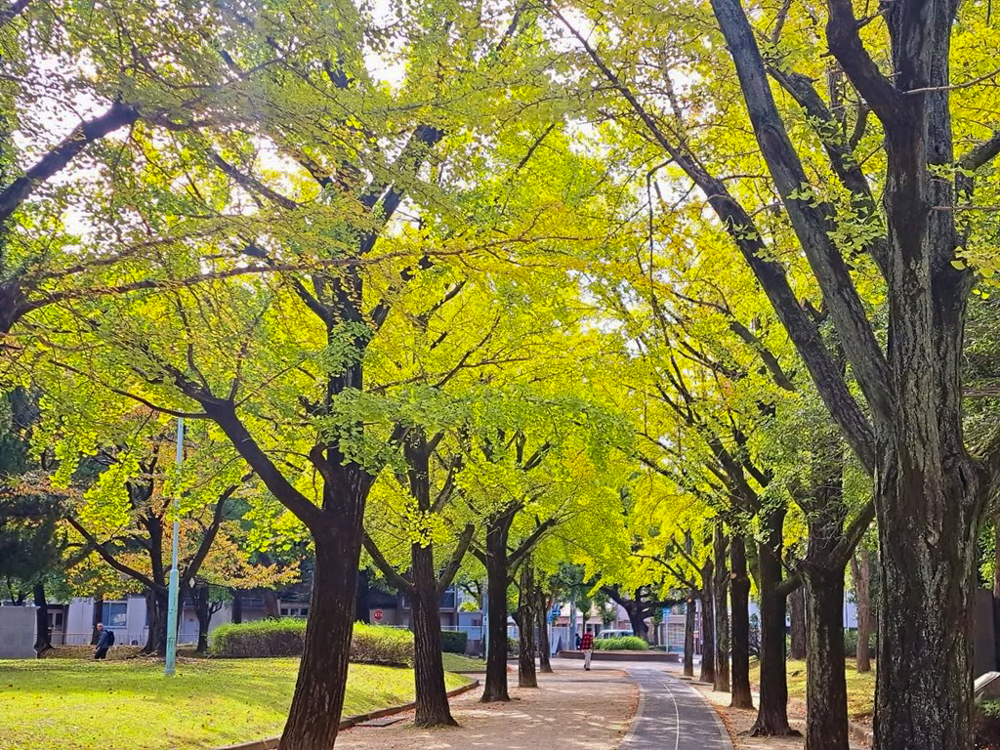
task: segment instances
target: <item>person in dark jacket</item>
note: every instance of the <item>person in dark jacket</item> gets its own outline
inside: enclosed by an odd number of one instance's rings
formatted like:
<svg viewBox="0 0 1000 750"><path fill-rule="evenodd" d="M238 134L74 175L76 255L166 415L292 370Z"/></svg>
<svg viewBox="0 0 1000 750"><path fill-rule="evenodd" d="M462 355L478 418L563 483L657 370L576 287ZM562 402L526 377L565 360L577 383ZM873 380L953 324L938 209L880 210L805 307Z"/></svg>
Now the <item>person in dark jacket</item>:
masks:
<svg viewBox="0 0 1000 750"><path fill-rule="evenodd" d="M105 659L109 649L114 643L114 633L109 629L105 629L102 623L98 622L96 627L99 634L98 642L95 648L94 655L94 659Z"/></svg>

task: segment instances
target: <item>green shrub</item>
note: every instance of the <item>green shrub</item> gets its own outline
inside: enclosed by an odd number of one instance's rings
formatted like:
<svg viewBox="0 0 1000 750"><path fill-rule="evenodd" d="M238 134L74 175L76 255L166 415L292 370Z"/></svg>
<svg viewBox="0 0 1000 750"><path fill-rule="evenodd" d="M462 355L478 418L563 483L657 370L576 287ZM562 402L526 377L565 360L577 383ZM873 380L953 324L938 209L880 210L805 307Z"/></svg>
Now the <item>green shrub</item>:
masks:
<svg viewBox="0 0 1000 750"><path fill-rule="evenodd" d="M210 638L210 650L213 656L228 658L253 658L291 656L299 656L303 652L306 623L304 619L287 618L283 619L265 619L235 624L231 623L222 625L212 632Z"/></svg>
<svg viewBox="0 0 1000 750"><path fill-rule="evenodd" d="M845 630L844 636L845 656L849 658L856 657L858 640L858 634L856 629ZM873 661L876 656L877 633L871 632L869 635L869 653Z"/></svg>
<svg viewBox="0 0 1000 750"><path fill-rule="evenodd" d="M507 641L508 651L508 655L517 655L519 651L519 644L518 640L512 637L508 636Z"/></svg>
<svg viewBox="0 0 1000 750"><path fill-rule="evenodd" d="M257 658L291 656L299 656L303 653L306 623L304 619L287 618L276 620L260 620L237 624L222 625L211 634L210 650L213 656L223 658ZM354 623L350 661L386 665L412 664L414 648L413 634L407 630Z"/></svg>
<svg viewBox="0 0 1000 750"><path fill-rule="evenodd" d="M414 656L414 637L412 632L405 629L359 623L354 624L351 652L351 661L365 663L389 665L413 664Z"/></svg>
<svg viewBox="0 0 1000 750"><path fill-rule="evenodd" d="M632 650L645 651L649 649L649 644L642 638L635 636L628 636L615 638L599 639L594 639L594 646L596 650L614 651L619 650Z"/></svg>
<svg viewBox="0 0 1000 750"><path fill-rule="evenodd" d="M468 640L468 633L460 631L441 631L442 651L450 653L463 654L466 652Z"/></svg>

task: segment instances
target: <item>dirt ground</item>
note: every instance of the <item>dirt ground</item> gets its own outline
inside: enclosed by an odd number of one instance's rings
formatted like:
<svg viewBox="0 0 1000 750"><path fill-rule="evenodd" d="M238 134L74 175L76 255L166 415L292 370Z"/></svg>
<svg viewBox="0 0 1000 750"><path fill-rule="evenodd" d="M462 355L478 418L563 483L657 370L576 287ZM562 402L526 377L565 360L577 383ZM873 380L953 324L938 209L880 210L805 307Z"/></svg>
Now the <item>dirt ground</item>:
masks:
<svg viewBox="0 0 1000 750"><path fill-rule="evenodd" d="M338 734L337 745L338 750L525 750L537 750L558 745L561 750L616 750L630 726L638 705L638 689L623 673L609 670L585 672L581 669L557 668L554 675L539 675L539 689L521 689L516 687L516 675L511 673L511 703L479 704L482 689L478 688L452 700L452 713L460 727L429 730L414 729L411 712L404 715L404 721L385 727L356 727Z"/></svg>
<svg viewBox="0 0 1000 750"><path fill-rule="evenodd" d="M749 733L756 719L757 710L734 709L729 706L731 694L722 692L715 692L710 684L693 681L691 682L715 708L727 729L736 750L800 750L804 747L805 715L805 705L798 701L790 701L788 705L789 725L801 734L796 737L751 737ZM858 743L852 740L852 747L857 747ZM759 698L754 694L755 703Z"/></svg>

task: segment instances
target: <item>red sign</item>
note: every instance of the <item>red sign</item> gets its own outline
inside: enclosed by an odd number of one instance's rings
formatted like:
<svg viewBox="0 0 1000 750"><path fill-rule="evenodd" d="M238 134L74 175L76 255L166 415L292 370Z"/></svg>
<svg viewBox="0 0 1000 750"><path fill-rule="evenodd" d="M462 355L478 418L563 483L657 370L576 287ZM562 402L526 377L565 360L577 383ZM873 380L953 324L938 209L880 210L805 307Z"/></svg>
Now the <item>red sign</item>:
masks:
<svg viewBox="0 0 1000 750"><path fill-rule="evenodd" d="M372 616L375 622L379 622L383 619L384 613L382 609L377 609L373 611Z"/></svg>

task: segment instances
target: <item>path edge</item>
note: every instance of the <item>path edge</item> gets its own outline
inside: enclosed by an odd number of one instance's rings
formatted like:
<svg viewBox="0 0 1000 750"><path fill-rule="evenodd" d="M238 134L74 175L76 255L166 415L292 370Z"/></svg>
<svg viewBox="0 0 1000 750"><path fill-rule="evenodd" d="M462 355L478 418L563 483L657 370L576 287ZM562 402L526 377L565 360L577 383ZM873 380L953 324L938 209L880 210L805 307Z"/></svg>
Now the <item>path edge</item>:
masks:
<svg viewBox="0 0 1000 750"><path fill-rule="evenodd" d="M346 730L360 723L401 713L414 709L416 705L415 701L361 714L350 716L341 720L337 731ZM278 747L280 736L238 744L218 747L212 750L274 750ZM446 693L449 698L456 697L479 687L481 683L479 679L475 679L467 684L451 690Z"/></svg>
<svg viewBox="0 0 1000 750"><path fill-rule="evenodd" d="M628 731L618 746L618 750L628 750L633 740L638 724L642 717L644 703L646 697L646 693L635 679L626 671L628 678L636 687L639 693L639 700L636 708L636 712Z"/></svg>

